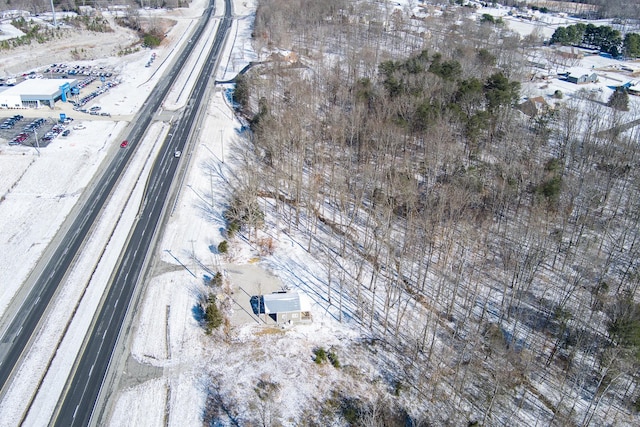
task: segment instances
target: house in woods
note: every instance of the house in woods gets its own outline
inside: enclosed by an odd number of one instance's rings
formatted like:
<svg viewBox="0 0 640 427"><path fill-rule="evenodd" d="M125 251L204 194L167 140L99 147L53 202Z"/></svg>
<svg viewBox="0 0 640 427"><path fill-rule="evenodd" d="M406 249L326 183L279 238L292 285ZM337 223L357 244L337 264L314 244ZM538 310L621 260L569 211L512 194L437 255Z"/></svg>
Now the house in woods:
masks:
<svg viewBox="0 0 640 427"><path fill-rule="evenodd" d="M296 64L299 60L298 55L294 52L290 51L280 50L279 52L275 52L270 55L269 60L273 62L285 62L291 64Z"/></svg>
<svg viewBox="0 0 640 427"><path fill-rule="evenodd" d="M530 98L525 101L517 106L518 110L530 117L534 117L540 114L547 112L550 108L549 104L546 101L541 95L537 97Z"/></svg>
<svg viewBox="0 0 640 427"><path fill-rule="evenodd" d="M270 294L263 295L263 304L264 314L269 316L278 324L298 322L311 320L311 316L308 305L297 292L278 292Z"/></svg>
<svg viewBox="0 0 640 427"><path fill-rule="evenodd" d="M585 56L582 51L572 46L558 46L555 50L558 56L568 59L581 59Z"/></svg>
<svg viewBox="0 0 640 427"><path fill-rule="evenodd" d="M566 78L567 81L571 83L578 84L594 83L598 81L598 77L596 73L591 73L589 74L583 74L579 76L572 74L568 74Z"/></svg>

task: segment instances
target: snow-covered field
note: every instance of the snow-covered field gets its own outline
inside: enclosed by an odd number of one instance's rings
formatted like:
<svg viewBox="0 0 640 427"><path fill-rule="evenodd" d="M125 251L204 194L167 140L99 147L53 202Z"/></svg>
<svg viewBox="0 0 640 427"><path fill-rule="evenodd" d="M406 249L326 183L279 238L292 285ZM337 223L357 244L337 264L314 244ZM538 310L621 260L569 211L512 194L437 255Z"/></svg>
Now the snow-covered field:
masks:
<svg viewBox="0 0 640 427"><path fill-rule="evenodd" d="M215 249L224 238L222 213L243 143L238 135L240 127L219 86L214 93L191 150L181 158L189 167L152 262L151 274L143 285L143 301L136 311L130 342L130 357L122 362L124 368L103 424L115 426L201 425L207 398L234 400L232 407L250 410L258 383L277 384L276 400L280 420L298 419L309 402L330 398L335 389L351 389L357 394L375 396L376 390L356 390L376 380L380 370L369 361L344 350L361 336L358 324L346 317L340 323L334 306L330 311L323 299L312 290L327 285L326 266L306 251L296 236L274 229L275 253L261 258L258 250L238 237L232 243L231 256L221 257ZM121 84L94 102L123 119L119 121L82 119L87 129L75 131L67 138L55 140L38 155L33 149L10 147L4 144L0 147L0 284L0 314L5 314L33 267L101 167L116 151L132 115L136 112L201 13L205 0L195 0L189 8L165 12L176 20L166 43L158 49L154 67L144 67L150 53L146 50L123 57L113 56L114 46L106 46L103 58L76 63L103 64L114 68L121 76ZM24 419L26 425L47 425L100 298L136 215L146 174L155 156L157 143L167 132L167 122L181 108L196 75L182 74L164 105L164 122L158 122L140 145L135 158L61 291L32 349L0 405L0 426L11 426ZM250 320L233 322L228 332L206 337L193 309L207 289L203 280L213 271L227 271L234 301L250 298L241 289L267 285L267 269L278 278L269 281L270 290L275 290L280 283L307 293L314 322L282 330ZM613 82L633 79L619 68L623 63L591 55L580 62L580 68L597 71L602 77L598 83L578 86L553 78L527 83L522 94L550 98L559 89L568 97L580 89L594 91L606 103ZM234 0L234 24L215 79L227 80L258 56L249 44L255 2ZM501 10L477 12L504 15L509 27L525 36L538 29L547 38L557 25L568 25L567 20L544 17L535 23L509 18ZM44 63L37 63L21 50L1 64L0 73L16 72L22 65L25 71L57 61L54 50L43 49ZM327 365L319 366L312 361L314 347L334 348L342 364L366 380L354 384L351 377ZM637 115L640 102L632 97L630 114ZM242 318L241 304L234 304L233 317ZM210 40L196 47L196 55L209 45ZM59 110L47 110L45 116L56 116ZM258 268L243 268L259 259ZM640 68L636 62L624 66Z"/></svg>

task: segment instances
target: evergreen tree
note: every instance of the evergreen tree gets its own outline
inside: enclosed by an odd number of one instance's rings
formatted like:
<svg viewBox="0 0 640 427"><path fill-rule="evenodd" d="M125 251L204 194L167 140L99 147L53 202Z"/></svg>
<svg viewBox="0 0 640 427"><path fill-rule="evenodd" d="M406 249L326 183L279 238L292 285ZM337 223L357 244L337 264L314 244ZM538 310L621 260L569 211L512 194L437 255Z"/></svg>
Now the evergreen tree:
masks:
<svg viewBox="0 0 640 427"><path fill-rule="evenodd" d="M204 313L205 311L205 321L206 333L209 334L215 329L217 329L223 322L223 317L217 305L217 300L216 295L212 294L208 297Z"/></svg>
<svg viewBox="0 0 640 427"><path fill-rule="evenodd" d="M628 105L629 101L628 93L625 87L618 87L613 93L609 99L607 105L612 108L622 111L628 111L629 109Z"/></svg>
<svg viewBox="0 0 640 427"><path fill-rule="evenodd" d="M632 58L636 58L640 57L640 34L634 33L626 33L623 44L623 48L625 56Z"/></svg>
<svg viewBox="0 0 640 427"><path fill-rule="evenodd" d="M490 76L484 86L485 97L486 97L488 104L487 106L490 113L494 113L500 107L510 105L518 99L519 95L520 83L516 81L509 81L500 71Z"/></svg>

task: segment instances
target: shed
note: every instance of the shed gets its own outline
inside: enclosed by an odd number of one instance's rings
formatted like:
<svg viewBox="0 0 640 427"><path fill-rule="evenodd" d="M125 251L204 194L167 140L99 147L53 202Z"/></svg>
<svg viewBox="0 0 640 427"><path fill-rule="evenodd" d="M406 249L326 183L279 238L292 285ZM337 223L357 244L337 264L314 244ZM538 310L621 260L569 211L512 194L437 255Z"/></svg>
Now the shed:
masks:
<svg viewBox="0 0 640 427"><path fill-rule="evenodd" d="M583 74L579 76L579 77L575 75L569 74L566 78L567 81L575 84L579 84L594 83L598 81L598 77L596 73L593 73L589 74Z"/></svg>
<svg viewBox="0 0 640 427"><path fill-rule="evenodd" d="M273 319L276 323L297 322L311 319L310 311L301 300L300 295L295 292L279 292L263 295L264 313Z"/></svg>

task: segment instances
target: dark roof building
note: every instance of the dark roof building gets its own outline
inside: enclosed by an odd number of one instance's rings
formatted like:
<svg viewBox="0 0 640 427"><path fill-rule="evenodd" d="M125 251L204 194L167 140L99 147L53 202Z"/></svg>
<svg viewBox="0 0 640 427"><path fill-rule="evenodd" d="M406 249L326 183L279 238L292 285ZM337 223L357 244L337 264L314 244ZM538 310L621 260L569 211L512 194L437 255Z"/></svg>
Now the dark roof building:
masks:
<svg viewBox="0 0 640 427"><path fill-rule="evenodd" d="M517 106L518 109L525 114L530 117L534 117L545 112L549 110L550 106L542 96L530 98L525 101Z"/></svg>

